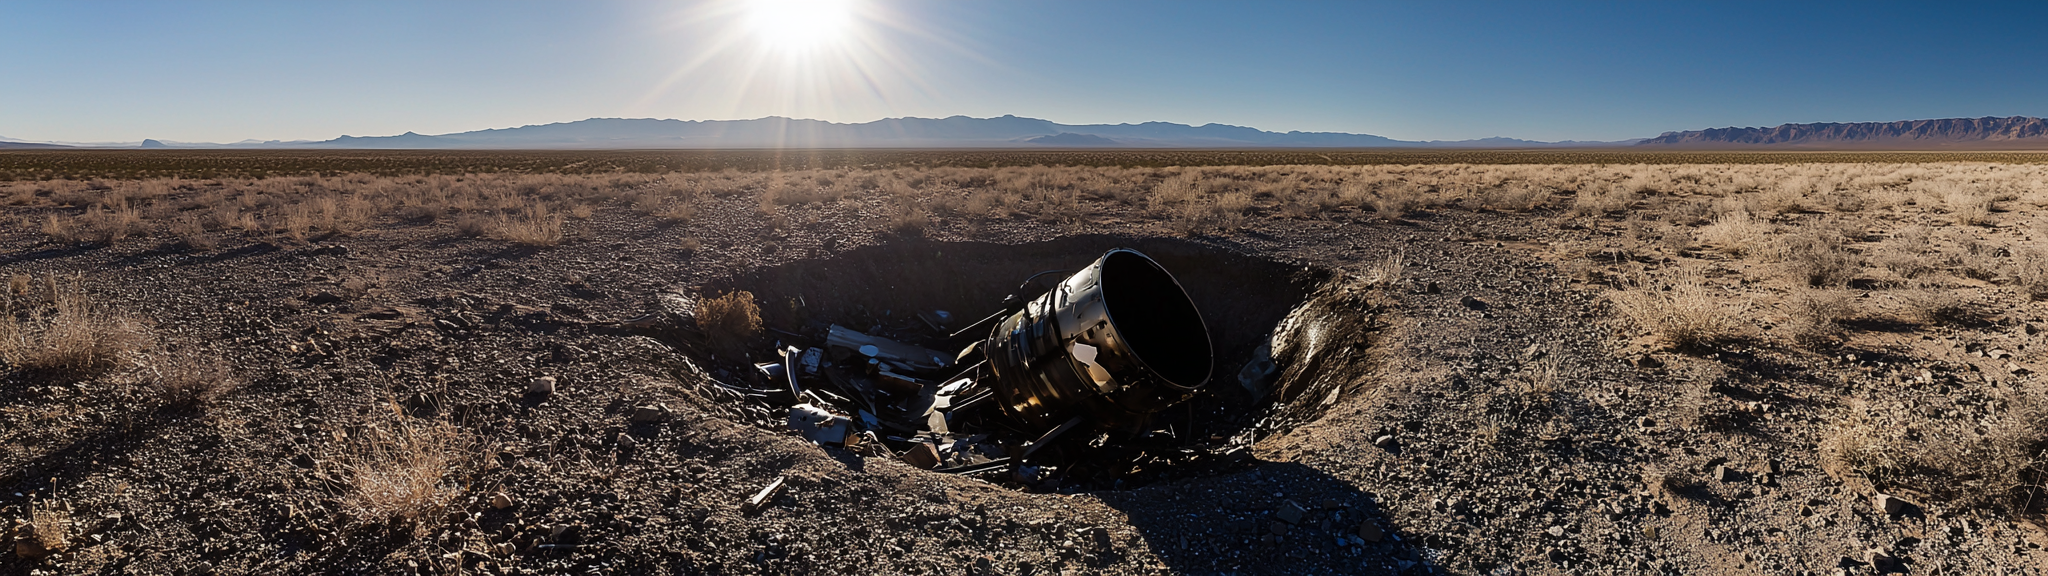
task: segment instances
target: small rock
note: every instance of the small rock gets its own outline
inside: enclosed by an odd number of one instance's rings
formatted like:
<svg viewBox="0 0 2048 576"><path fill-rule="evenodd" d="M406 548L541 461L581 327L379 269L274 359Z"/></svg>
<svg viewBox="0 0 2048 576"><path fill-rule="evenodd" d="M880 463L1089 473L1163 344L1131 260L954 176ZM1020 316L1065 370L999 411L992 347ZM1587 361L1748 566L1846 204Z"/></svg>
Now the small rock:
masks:
<svg viewBox="0 0 2048 576"><path fill-rule="evenodd" d="M1562 538L1567 530L1562 525L1554 525L1549 527L1544 531L1552 537Z"/></svg>
<svg viewBox="0 0 2048 576"><path fill-rule="evenodd" d="M552 376L543 376L533 380L530 384L529 389L529 393L536 394L550 394L554 392L556 388L557 379Z"/></svg>
<svg viewBox="0 0 2048 576"><path fill-rule="evenodd" d="M1360 525L1357 531L1357 535L1366 542L1377 543L1382 541L1385 536L1384 530L1372 522L1365 522Z"/></svg>
<svg viewBox="0 0 2048 576"><path fill-rule="evenodd" d="M1270 522L1269 529L1273 536L1285 536L1291 527L1286 523L1278 521Z"/></svg>
<svg viewBox="0 0 2048 576"><path fill-rule="evenodd" d="M1378 436L1373 442L1375 446L1383 448L1391 448L1395 443L1395 439L1391 434Z"/></svg>
<svg viewBox="0 0 2048 576"><path fill-rule="evenodd" d="M515 503L512 498L502 492L498 492L493 495L490 504L493 509L504 509L513 506Z"/></svg>
<svg viewBox="0 0 2048 576"><path fill-rule="evenodd" d="M306 298L307 303L315 305L321 305L339 302L342 298L330 292L322 291Z"/></svg>
<svg viewBox="0 0 2048 576"><path fill-rule="evenodd" d="M1468 309L1477 310L1485 310L1489 308L1489 304L1475 297L1468 295L1460 297L1460 304Z"/></svg>
<svg viewBox="0 0 2048 576"><path fill-rule="evenodd" d="M655 423L667 420L670 414L666 406L657 404L634 407L631 417L631 423Z"/></svg>
<svg viewBox="0 0 2048 576"><path fill-rule="evenodd" d="M1712 473L1715 481L1724 483L1730 481L1732 477L1732 473L1725 464L1720 465L1716 465Z"/></svg>
<svg viewBox="0 0 2048 576"><path fill-rule="evenodd" d="M1297 503L1291 500L1287 500L1282 503L1276 513L1277 518L1289 524L1298 524L1305 515L1307 511Z"/></svg>
<svg viewBox="0 0 2048 576"><path fill-rule="evenodd" d="M1916 508L1914 504L1899 497L1886 494L1878 494L1875 498L1875 506L1889 516L1897 516L1909 513Z"/></svg>

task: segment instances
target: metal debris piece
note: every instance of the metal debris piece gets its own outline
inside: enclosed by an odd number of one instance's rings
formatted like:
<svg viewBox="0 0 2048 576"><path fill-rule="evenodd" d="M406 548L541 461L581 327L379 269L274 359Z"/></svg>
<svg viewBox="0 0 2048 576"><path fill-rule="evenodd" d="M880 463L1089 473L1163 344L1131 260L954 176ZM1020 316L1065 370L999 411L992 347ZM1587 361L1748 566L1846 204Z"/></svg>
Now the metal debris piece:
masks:
<svg viewBox="0 0 2048 576"><path fill-rule="evenodd" d="M790 408L788 412L788 426L813 442L821 444L846 444L851 428L848 418L835 415L824 409L811 404L800 404Z"/></svg>
<svg viewBox="0 0 2048 576"><path fill-rule="evenodd" d="M759 511L777 495L784 488L785 477L778 477L742 505L742 513L750 513Z"/></svg>
<svg viewBox="0 0 2048 576"><path fill-rule="evenodd" d="M904 453L900 457L904 462L919 468L929 470L936 468L940 462L940 458L936 448L931 444L920 442L912 443L910 450Z"/></svg>
<svg viewBox="0 0 2048 576"><path fill-rule="evenodd" d="M827 349L835 350L834 359L843 359L856 353L915 371L939 370L951 366L952 362L946 355L924 348L870 335L834 324L829 327L826 338Z"/></svg>
<svg viewBox="0 0 2048 576"><path fill-rule="evenodd" d="M820 348L809 348L799 353L797 363L803 376L818 376L822 365L824 353Z"/></svg>
<svg viewBox="0 0 2048 576"><path fill-rule="evenodd" d="M982 344L1003 411L1018 421L1045 428L1075 416L1085 416L1101 428L1133 422L1186 399L1209 381L1213 352L1205 323L1183 288L1162 266L1140 252L1115 248L998 323Z"/></svg>
<svg viewBox="0 0 2048 576"><path fill-rule="evenodd" d="M1240 370L1237 376L1240 385L1252 395L1254 403L1262 400L1266 396L1271 379L1278 371L1278 367L1271 357L1272 347L1270 341L1260 344L1254 351L1250 360Z"/></svg>

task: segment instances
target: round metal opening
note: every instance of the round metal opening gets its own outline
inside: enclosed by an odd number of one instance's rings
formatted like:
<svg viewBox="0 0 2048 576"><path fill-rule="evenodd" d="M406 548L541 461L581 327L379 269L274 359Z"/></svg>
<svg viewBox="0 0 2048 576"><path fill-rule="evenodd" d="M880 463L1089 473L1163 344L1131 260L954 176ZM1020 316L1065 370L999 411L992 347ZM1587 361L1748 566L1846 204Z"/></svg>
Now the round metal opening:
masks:
<svg viewBox="0 0 2048 576"><path fill-rule="evenodd" d="M1102 270L1103 296L1110 320L1140 362L1158 374L1171 385L1190 390L1200 387L1210 379L1213 353L1207 329L1195 305L1174 277L1151 259L1132 251L1116 251L1106 255Z"/></svg>

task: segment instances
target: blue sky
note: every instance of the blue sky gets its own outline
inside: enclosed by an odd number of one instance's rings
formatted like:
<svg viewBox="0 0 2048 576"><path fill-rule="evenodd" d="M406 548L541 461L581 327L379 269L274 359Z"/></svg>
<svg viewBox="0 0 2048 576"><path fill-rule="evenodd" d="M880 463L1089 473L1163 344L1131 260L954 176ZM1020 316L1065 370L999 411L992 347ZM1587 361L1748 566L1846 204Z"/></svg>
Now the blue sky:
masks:
<svg viewBox="0 0 2048 576"><path fill-rule="evenodd" d="M207 1L1 0L0 136L39 141L326 139L341 135L431 134L605 117L732 119L779 115L855 123L896 116L1027 116L1074 124L1159 121L1245 125L1263 129L1368 133L1402 139L1461 139L1501 136L1546 140L1611 140L1706 127L2048 114L2048 45L2037 32L2048 4L1839 2L1195 2L850 0L849 16L794 42L777 22L806 15L757 11L753 1Z"/></svg>

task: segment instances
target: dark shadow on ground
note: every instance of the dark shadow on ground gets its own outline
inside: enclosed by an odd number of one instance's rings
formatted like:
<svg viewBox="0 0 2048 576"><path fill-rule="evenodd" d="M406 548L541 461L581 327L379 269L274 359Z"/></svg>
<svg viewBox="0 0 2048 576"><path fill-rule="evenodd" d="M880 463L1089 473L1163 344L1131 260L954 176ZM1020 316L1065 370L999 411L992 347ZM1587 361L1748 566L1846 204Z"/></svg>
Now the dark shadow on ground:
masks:
<svg viewBox="0 0 2048 576"><path fill-rule="evenodd" d="M1121 512L1172 572L1196 574L1399 574L1405 569L1420 573L1429 566L1428 555L1419 545L1424 539L1390 523L1374 495L1351 483L1297 462L1253 462L1239 472L1128 491L1097 493L1105 503ZM1101 558L1104 567L1125 559Z"/></svg>

